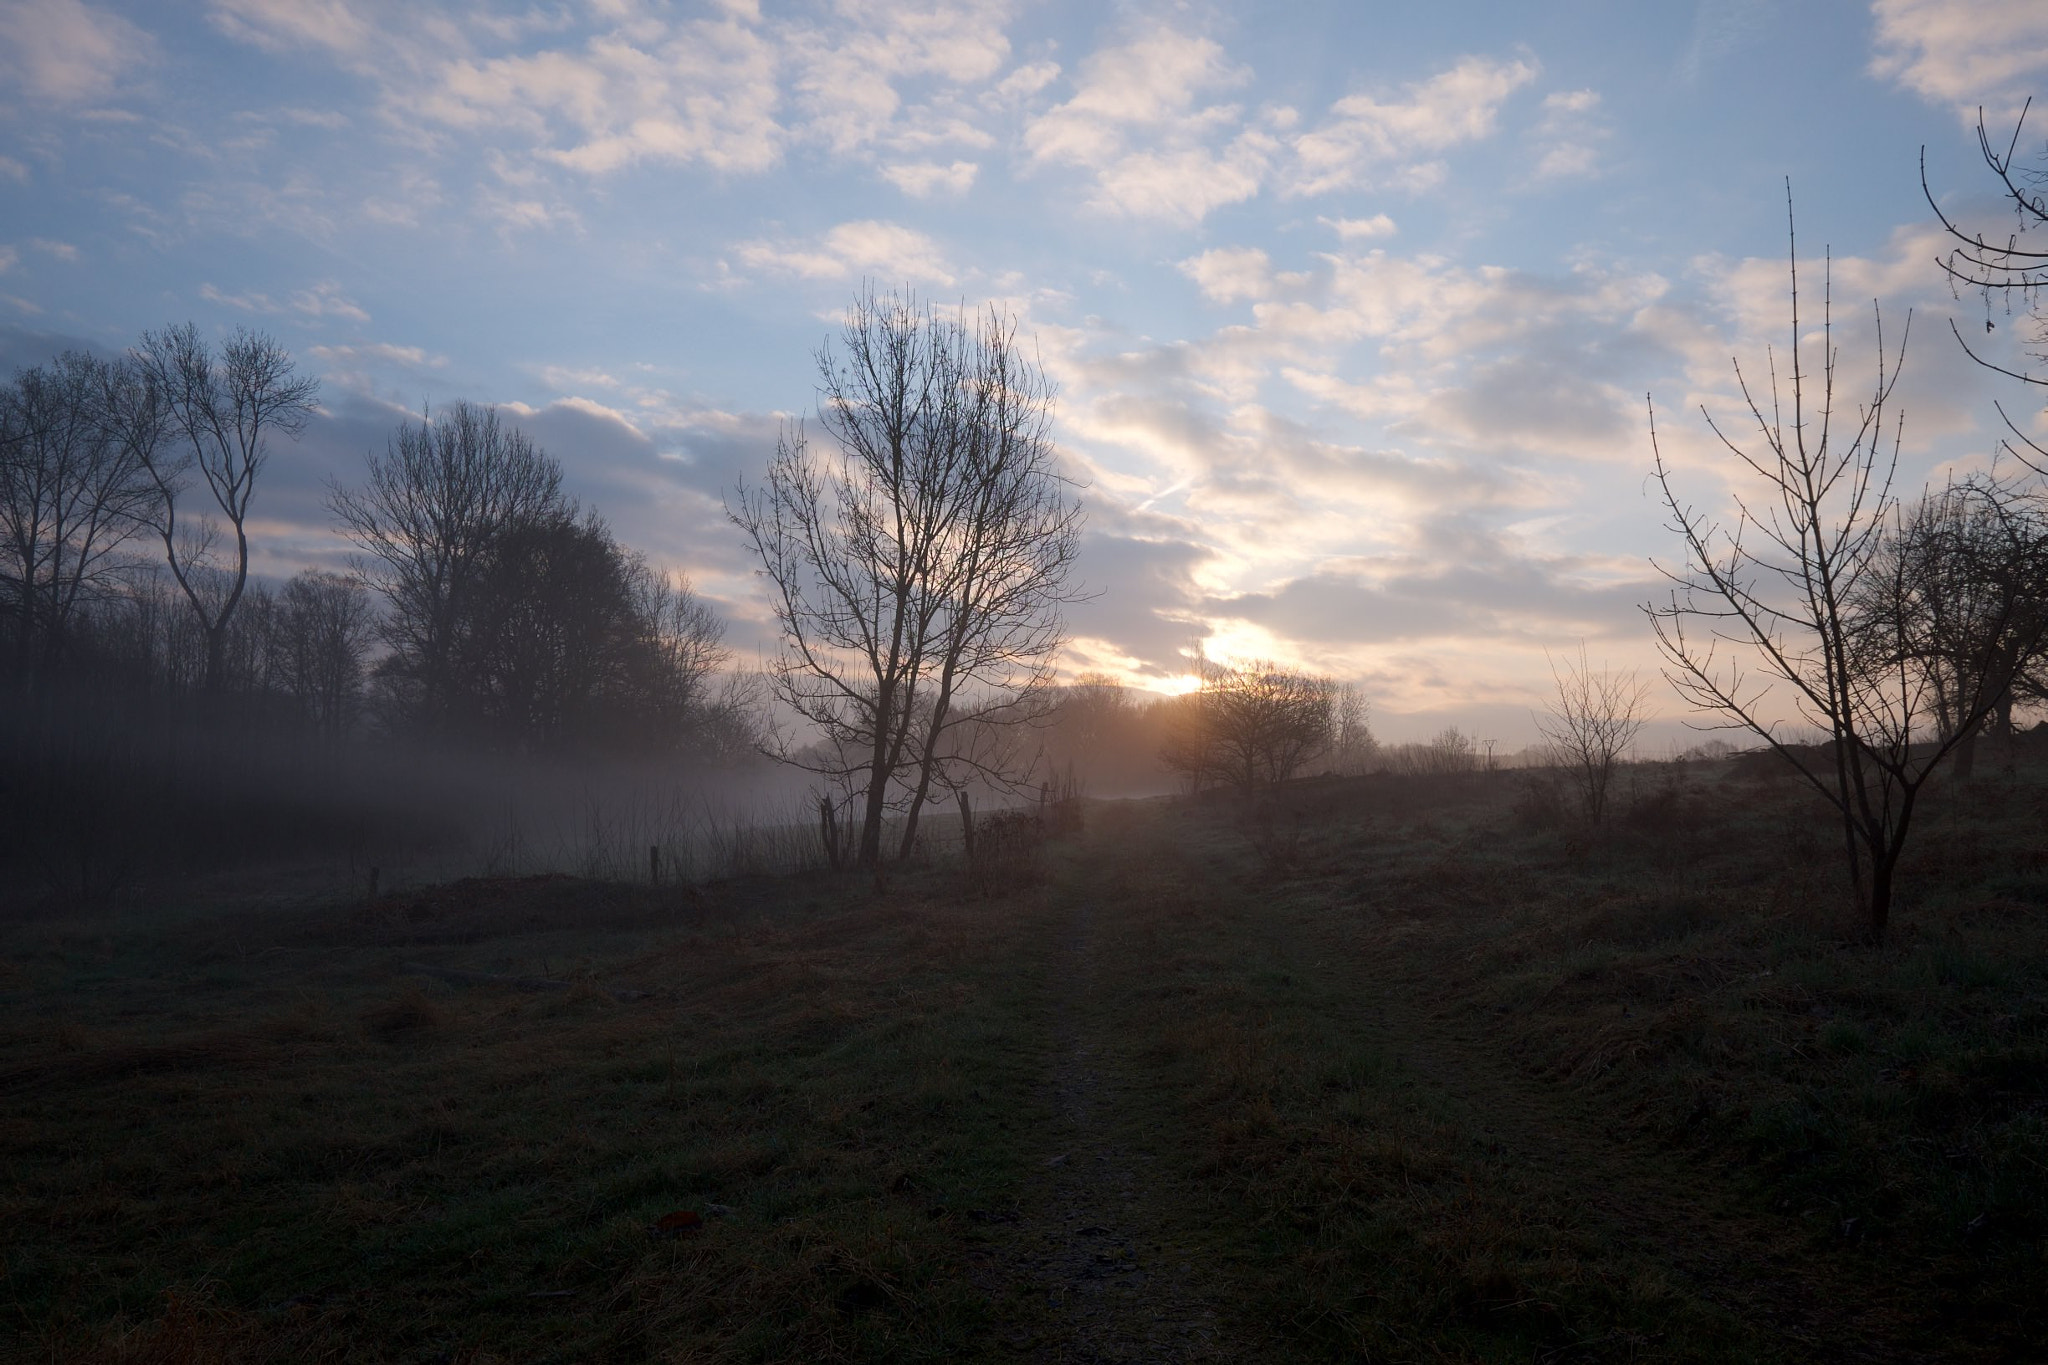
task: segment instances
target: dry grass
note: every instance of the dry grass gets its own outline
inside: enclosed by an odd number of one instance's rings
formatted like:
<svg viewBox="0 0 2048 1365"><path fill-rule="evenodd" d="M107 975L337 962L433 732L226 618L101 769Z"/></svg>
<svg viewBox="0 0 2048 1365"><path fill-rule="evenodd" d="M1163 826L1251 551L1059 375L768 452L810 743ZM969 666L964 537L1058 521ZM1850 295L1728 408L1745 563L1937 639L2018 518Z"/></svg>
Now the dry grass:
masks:
<svg viewBox="0 0 2048 1365"><path fill-rule="evenodd" d="M1074 1325L1044 1335L1043 1274L1004 1258L1017 1215L1045 1198L1062 1056L1088 1055L1100 1149L1131 1153L1135 1207L1173 1253L1137 1248L1154 1274L1185 1257L1236 1358L1418 1360L2019 1359L2038 1340L2048 1214L2048 792L2028 777L1938 795L1909 868L1897 943L1879 952L1853 942L1823 821L1782 782L1681 770L1633 773L1607 832L1536 818L1521 776L1302 783L1249 824L1226 802L1101 804L1084 835L1031 840L1017 869L976 882L939 867L871 884L813 876L652 889L560 878L478 879L366 905L201 907L15 924L0 935L0 1217L8 1228L0 1316L11 1356L89 1360L967 1360L1106 1350ZM673 1209L706 1213L702 1229L658 1238L648 1227ZM504 979L461 984L401 973L410 961Z"/></svg>

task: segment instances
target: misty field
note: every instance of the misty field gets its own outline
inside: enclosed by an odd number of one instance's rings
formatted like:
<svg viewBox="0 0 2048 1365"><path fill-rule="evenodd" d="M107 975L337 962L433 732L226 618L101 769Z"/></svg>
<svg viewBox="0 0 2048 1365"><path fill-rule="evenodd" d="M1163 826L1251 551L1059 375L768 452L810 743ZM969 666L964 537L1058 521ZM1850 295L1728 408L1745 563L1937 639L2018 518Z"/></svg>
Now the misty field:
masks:
<svg viewBox="0 0 2048 1365"><path fill-rule="evenodd" d="M2028 767L1930 795L1889 947L1865 946L1839 883L1839 829L1769 765L1741 759L1628 769L1609 831L1588 836L1540 772L1296 781L1251 813L1231 798L1084 803L1078 831L1013 835L1001 875L970 876L941 858L873 881L823 873L666 887L544 877L478 879L338 904L235 886L15 914L0 937L0 1203L8 1356L103 1361L1041 1360L2018 1360L2048 1337L2048 857L2048 775Z"/></svg>

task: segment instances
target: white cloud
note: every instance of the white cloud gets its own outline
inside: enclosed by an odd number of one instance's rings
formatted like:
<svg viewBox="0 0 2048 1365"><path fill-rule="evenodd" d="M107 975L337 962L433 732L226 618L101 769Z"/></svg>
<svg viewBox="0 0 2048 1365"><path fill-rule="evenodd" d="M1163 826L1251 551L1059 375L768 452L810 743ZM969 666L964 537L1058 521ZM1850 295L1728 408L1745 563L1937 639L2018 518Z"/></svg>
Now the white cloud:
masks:
<svg viewBox="0 0 2048 1365"><path fill-rule="evenodd" d="M316 284L309 289L295 292L290 300L292 309L310 317L335 317L367 325L371 320L369 314L353 301L343 296L337 283L329 281Z"/></svg>
<svg viewBox="0 0 2048 1365"><path fill-rule="evenodd" d="M956 161L947 166L932 162L904 163L882 167L881 175L909 196L926 199L939 191L955 195L964 194L974 184L978 170L977 164L969 161Z"/></svg>
<svg viewBox="0 0 2048 1365"><path fill-rule="evenodd" d="M781 33L806 136L841 154L890 142L900 123L933 124L933 110L914 110L900 122L903 83L925 78L954 89L983 84L995 78L1010 54L1005 28L1010 6L1003 0L941 0L911 3L900 0L842 0L836 15L839 22L816 26L786 25ZM953 134L974 137L972 125L962 120L936 120L954 123Z"/></svg>
<svg viewBox="0 0 2048 1365"><path fill-rule="evenodd" d="M308 354L338 366L378 362L415 369L440 369L447 365L447 357L428 353L423 348L385 343L367 343L357 345L315 346L308 348Z"/></svg>
<svg viewBox="0 0 2048 1365"><path fill-rule="evenodd" d="M1366 240L1394 235L1397 229L1394 220L1385 213L1380 213L1367 218L1356 219L1319 217L1318 222L1333 229L1342 241Z"/></svg>
<svg viewBox="0 0 2048 1365"><path fill-rule="evenodd" d="M1428 80L1408 85L1399 97L1382 99L1365 93L1337 100L1320 126L1294 140L1296 160L1289 187L1291 194L1317 194L1346 189L1425 183L1433 176L1429 156L1494 134L1500 107L1510 95L1535 79L1538 67L1530 60L1498 62L1473 55Z"/></svg>
<svg viewBox="0 0 2048 1365"><path fill-rule="evenodd" d="M124 77L153 58L154 46L148 35L124 18L75 0L13 0L0 7L0 77L18 86L33 99L58 105L107 98L119 89Z"/></svg>
<svg viewBox="0 0 2048 1365"><path fill-rule="evenodd" d="M1600 150L1612 133L1598 113L1602 97L1594 90L1584 89L1551 93L1542 102L1542 115L1530 136L1537 157L1529 177L1530 183L1541 184L1596 175L1600 168Z"/></svg>
<svg viewBox="0 0 2048 1365"><path fill-rule="evenodd" d="M551 365L542 365L535 371L543 382L558 390L567 391L579 388L618 389L622 387L621 381L614 376L602 370Z"/></svg>
<svg viewBox="0 0 2048 1365"><path fill-rule="evenodd" d="M1093 175L1096 187L1088 206L1100 212L1196 223L1216 208L1254 197L1280 144L1270 131L1245 125L1238 105L1202 103L1209 92L1237 87L1251 79L1249 70L1229 62L1223 48L1211 39L1160 28L1123 45L1100 50L1084 62L1072 97L1028 123L1023 137L1035 163L1080 167Z"/></svg>
<svg viewBox="0 0 2048 1365"><path fill-rule="evenodd" d="M350 57L368 52L379 34L378 22L348 0L215 0L208 14L215 26L230 37L275 52L310 46Z"/></svg>
<svg viewBox="0 0 2048 1365"><path fill-rule="evenodd" d="M246 312L273 313L279 311L278 305L266 295L258 292L230 294L209 282L202 285L198 293L202 299Z"/></svg>
<svg viewBox="0 0 2048 1365"><path fill-rule="evenodd" d="M13 248L0 246L0 275L12 270L19 261L19 252Z"/></svg>
<svg viewBox="0 0 2048 1365"><path fill-rule="evenodd" d="M1267 252L1251 247L1215 248L1180 263L1179 268L1197 283L1207 297L1216 302L1263 299L1269 295L1273 286L1272 272Z"/></svg>
<svg viewBox="0 0 2048 1365"><path fill-rule="evenodd" d="M1021 65L995 85L987 97L998 103L1009 103L1023 101L1040 92L1057 79L1061 72L1059 64L1048 59Z"/></svg>
<svg viewBox="0 0 2048 1365"><path fill-rule="evenodd" d="M25 164L11 157L0 155L0 175L4 175L22 183L27 183L29 176L28 168Z"/></svg>
<svg viewBox="0 0 2048 1365"><path fill-rule="evenodd" d="M927 235L898 224L874 220L842 223L811 242L757 240L738 244L734 253L745 266L758 271L817 280L839 280L871 276L889 282L921 282L950 287L957 279L937 243Z"/></svg>
<svg viewBox="0 0 2048 1365"><path fill-rule="evenodd" d="M2048 7L2035 0L1874 0L1875 52L1870 66L1874 75L1896 81L1932 103L1950 105L1967 121L1974 121L1978 106L1985 106L1998 118L2010 118L2026 95L2034 94L2048 68Z"/></svg>
<svg viewBox="0 0 2048 1365"><path fill-rule="evenodd" d="M662 41L642 48L615 32L591 39L581 52L558 50L481 61L464 58L446 63L430 80L396 98L400 110L449 128L475 132L517 131L533 142L540 157L586 173L599 174L644 161L701 164L720 171L751 172L767 169L780 160L783 134L773 115L778 101L772 47L750 28L733 21L702 20L682 25Z"/></svg>
<svg viewBox="0 0 2048 1365"><path fill-rule="evenodd" d="M202 285L199 292L202 299L244 312L266 314L294 313L309 318L337 318L361 324L370 323L370 315L356 303L342 294L339 283L326 281L295 292L283 304L262 292L229 293L209 282Z"/></svg>

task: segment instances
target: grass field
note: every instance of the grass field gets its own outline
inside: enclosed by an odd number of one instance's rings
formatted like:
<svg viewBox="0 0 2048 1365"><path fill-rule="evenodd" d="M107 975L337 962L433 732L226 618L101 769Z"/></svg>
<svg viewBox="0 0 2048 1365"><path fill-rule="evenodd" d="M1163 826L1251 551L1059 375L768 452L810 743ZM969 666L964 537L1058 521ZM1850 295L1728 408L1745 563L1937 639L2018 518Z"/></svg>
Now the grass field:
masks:
<svg viewBox="0 0 2048 1365"><path fill-rule="evenodd" d="M1448 781L1376 778L1294 784L1255 817L1228 800L1108 802L1001 878L930 865L872 884L820 874L666 889L545 877L467 881L364 904L165 900L19 917L0 930L0 1331L13 1358L104 1361L1061 1360L2033 1360L2048 1332L2048 788L2028 773L1937 794L1910 859L1895 942L1861 947L1842 914L1832 831L1795 789L1724 767L1635 770L1614 828L1594 836L1557 819L1558 795L1517 773ZM653 1225L679 1211L702 1220L671 1235Z"/></svg>

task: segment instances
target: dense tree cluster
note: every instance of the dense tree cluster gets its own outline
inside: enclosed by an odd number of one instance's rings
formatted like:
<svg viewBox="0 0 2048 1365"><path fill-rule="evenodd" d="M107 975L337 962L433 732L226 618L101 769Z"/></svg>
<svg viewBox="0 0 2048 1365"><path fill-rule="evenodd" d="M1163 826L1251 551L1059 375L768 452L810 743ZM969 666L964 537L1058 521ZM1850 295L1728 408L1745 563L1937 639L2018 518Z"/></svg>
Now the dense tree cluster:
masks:
<svg viewBox="0 0 2048 1365"><path fill-rule="evenodd" d="M335 486L329 499L340 531L361 551L352 574L308 570L275 586L250 573L252 518L273 435L297 436L312 412L316 389L272 339L244 330L215 347L189 325L150 334L121 358L68 352L0 383L0 661L22 717L73 704L99 709L101 721L158 725L181 714L231 729L264 726L329 746L377 735L457 741L514 754L737 752L752 740L744 697L719 680L728 661L718 617L687 588L618 542L603 519L564 496L560 465L488 409L466 404L400 426L359 487Z"/></svg>

